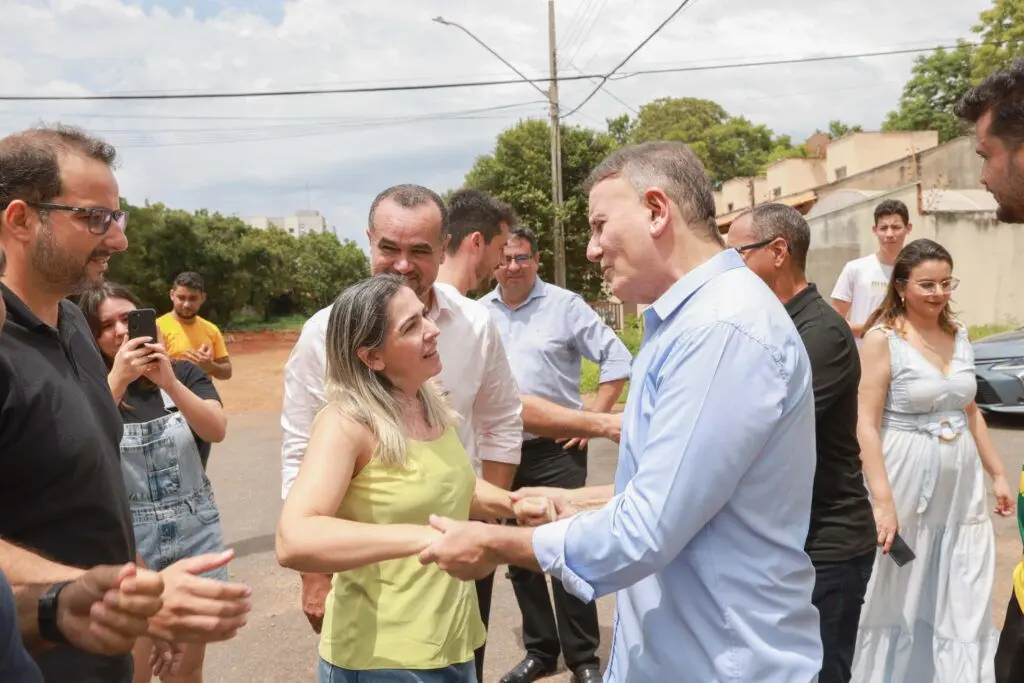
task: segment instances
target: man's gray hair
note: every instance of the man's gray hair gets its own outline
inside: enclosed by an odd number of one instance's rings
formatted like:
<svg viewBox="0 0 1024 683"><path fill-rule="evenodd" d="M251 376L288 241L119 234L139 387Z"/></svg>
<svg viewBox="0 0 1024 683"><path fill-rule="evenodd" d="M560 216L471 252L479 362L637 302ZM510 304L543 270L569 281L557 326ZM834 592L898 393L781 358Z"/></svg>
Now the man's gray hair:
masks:
<svg viewBox="0 0 1024 683"><path fill-rule="evenodd" d="M603 180L614 177L620 177L630 182L639 194L656 187L662 189L670 200L678 206L683 218L689 227L699 234L723 244L723 239L717 226L714 199L711 183L699 158L685 144L678 142L656 141L618 149L601 162L588 176L585 186L587 192Z"/></svg>
<svg viewBox="0 0 1024 683"><path fill-rule="evenodd" d="M789 206L776 203L769 203L756 206L750 211L752 229L755 241L759 241L781 237L787 242L789 252L802 273L805 269L810 243L810 230L806 221L799 211Z"/></svg>
<svg viewBox="0 0 1024 683"><path fill-rule="evenodd" d="M403 208L413 208L430 203L434 204L440 212L441 218L441 228L440 239L443 243L449 232L449 212L444 202L437 193L421 185L409 184L401 184L387 188L376 196L371 205L368 218L368 226L371 232L374 228L374 220L377 209L381 202L389 198Z"/></svg>

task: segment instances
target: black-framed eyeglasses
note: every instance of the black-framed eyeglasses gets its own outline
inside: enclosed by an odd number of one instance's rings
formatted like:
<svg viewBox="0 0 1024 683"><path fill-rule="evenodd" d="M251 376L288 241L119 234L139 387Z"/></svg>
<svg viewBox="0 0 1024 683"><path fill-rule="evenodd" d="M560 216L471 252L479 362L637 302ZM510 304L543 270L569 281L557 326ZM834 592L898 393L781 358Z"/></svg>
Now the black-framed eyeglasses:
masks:
<svg viewBox="0 0 1024 683"><path fill-rule="evenodd" d="M776 238L772 237L761 241L741 246L735 248L737 252L742 254L744 252L764 247L771 243Z"/></svg>
<svg viewBox="0 0 1024 683"><path fill-rule="evenodd" d="M92 234L99 236L104 235L109 231L111 225L116 223L123 231L127 227L127 212L123 210L112 210L101 207L77 207L46 202L25 202L30 206L37 209L46 210L65 211L85 216L87 220L88 231Z"/></svg>
<svg viewBox="0 0 1024 683"><path fill-rule="evenodd" d="M767 246L776 240L780 238L780 236L774 236L769 238L750 244L740 246L735 248L738 253L742 254L742 253ZM787 241L787 251L790 251L789 246Z"/></svg>
<svg viewBox="0 0 1024 683"><path fill-rule="evenodd" d="M502 267L507 267L514 262L520 266L523 266L532 260L532 255L526 254L517 254L517 255L510 257L503 255L500 265Z"/></svg>

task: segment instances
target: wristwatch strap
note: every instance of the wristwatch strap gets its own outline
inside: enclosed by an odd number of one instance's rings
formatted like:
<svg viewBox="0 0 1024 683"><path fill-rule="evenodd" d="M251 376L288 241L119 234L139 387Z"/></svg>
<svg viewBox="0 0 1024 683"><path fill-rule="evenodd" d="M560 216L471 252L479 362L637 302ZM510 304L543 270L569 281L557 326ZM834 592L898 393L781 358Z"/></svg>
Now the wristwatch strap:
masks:
<svg viewBox="0 0 1024 683"><path fill-rule="evenodd" d="M60 630L57 621L57 611L58 599L61 592L71 581L66 581L53 584L39 600L38 607L38 623L40 636L51 643L62 644L68 644L68 640Z"/></svg>

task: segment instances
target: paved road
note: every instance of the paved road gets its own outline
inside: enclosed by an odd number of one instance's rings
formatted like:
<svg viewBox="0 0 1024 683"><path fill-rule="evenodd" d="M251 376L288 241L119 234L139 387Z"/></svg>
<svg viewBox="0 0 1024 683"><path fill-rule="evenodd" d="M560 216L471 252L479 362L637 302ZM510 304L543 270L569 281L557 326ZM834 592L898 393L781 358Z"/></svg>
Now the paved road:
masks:
<svg viewBox="0 0 1024 683"><path fill-rule="evenodd" d="M238 552L230 568L233 579L249 583L254 589L254 609L249 624L233 642L210 647L207 657L207 680L228 683L279 683L285 681L313 682L317 640L298 607L298 576L277 566L273 551L273 535L279 508L279 458L280 436L277 413L260 413L232 415L228 441L214 449L209 469L215 487L227 541ZM521 658L519 618L509 582L499 573L495 591L485 683L493 683ZM1019 555L1020 544L1014 519L995 519L999 551L995 601L999 624L1010 588L1009 574ZM1019 470L1024 451L1024 425L998 421L993 427L993 437L1011 473ZM591 448L591 483L609 483L614 472L616 451L610 442L596 441ZM602 627L602 661L606 661L614 601L607 597L599 602ZM569 674L564 671L548 681L569 681Z"/></svg>

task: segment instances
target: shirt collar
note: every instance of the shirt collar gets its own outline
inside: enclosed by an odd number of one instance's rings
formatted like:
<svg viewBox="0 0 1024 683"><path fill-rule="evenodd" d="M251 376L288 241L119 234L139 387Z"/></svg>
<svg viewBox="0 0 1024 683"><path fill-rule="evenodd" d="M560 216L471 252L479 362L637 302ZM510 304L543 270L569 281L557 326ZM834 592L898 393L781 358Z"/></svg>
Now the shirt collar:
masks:
<svg viewBox="0 0 1024 683"><path fill-rule="evenodd" d="M7 311L7 321L29 330L39 331L44 330L54 331L52 327L40 320L22 300L11 290L0 282L0 289ZM59 310L58 317L58 324L64 312Z"/></svg>
<svg viewBox="0 0 1024 683"><path fill-rule="evenodd" d="M821 298L814 284L809 282L806 287L784 304L787 312L791 318L795 318L809 305L817 299Z"/></svg>
<svg viewBox="0 0 1024 683"><path fill-rule="evenodd" d="M538 276L535 281L535 283L529 294L516 308L521 308L534 299L546 296L549 285ZM508 308L510 308L503 298L501 285L499 283L492 292L493 296L492 300Z"/></svg>
<svg viewBox="0 0 1024 683"><path fill-rule="evenodd" d="M687 273L674 284L651 305L644 312L645 329L650 333L666 320L705 284L718 275L737 268L747 268L743 258L733 249L726 249Z"/></svg>
<svg viewBox="0 0 1024 683"><path fill-rule="evenodd" d="M433 301L429 310L427 317L433 321L436 321L444 314L450 315L454 308L449 293L445 291L441 285L436 284L432 286L433 296Z"/></svg>

